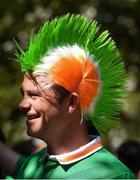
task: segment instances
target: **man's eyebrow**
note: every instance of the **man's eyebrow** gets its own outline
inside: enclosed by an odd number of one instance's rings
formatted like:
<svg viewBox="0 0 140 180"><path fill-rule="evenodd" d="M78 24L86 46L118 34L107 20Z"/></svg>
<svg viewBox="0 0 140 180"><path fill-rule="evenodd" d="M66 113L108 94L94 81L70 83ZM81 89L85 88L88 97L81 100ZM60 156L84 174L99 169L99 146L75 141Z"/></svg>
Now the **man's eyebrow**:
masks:
<svg viewBox="0 0 140 180"><path fill-rule="evenodd" d="M37 89L33 89L31 90L27 90L27 93L31 94L32 93L40 94L42 92L35 90ZM24 95L24 89L22 87L19 89L22 95Z"/></svg>

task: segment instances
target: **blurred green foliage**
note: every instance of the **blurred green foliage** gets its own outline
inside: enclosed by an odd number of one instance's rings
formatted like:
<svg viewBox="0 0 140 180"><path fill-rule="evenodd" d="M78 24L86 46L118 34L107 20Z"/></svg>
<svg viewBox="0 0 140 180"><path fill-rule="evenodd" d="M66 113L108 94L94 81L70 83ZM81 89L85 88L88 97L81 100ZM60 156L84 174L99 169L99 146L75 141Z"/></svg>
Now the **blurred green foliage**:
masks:
<svg viewBox="0 0 140 180"><path fill-rule="evenodd" d="M79 0L4 0L0 1L0 2L0 124L6 138L6 143L11 146L13 146L19 141L26 138L25 133L25 128L26 129L23 116L18 110L18 104L21 98L19 90L22 77L19 67L16 61L10 59L14 59L14 54L16 50L14 39L20 44L22 48L26 49L31 32L35 31L49 18L68 13L79 13L95 19L100 23L103 30L108 29L120 50L126 66L129 81L127 82L128 96L124 103L121 116L122 122L122 126L118 129L111 131L108 135L113 147L123 139L131 138L140 139L140 90L140 57L139 53L140 49L140 37L139 33L140 21L140 15L139 11L140 7L140 0L86 0L87 1Z"/></svg>

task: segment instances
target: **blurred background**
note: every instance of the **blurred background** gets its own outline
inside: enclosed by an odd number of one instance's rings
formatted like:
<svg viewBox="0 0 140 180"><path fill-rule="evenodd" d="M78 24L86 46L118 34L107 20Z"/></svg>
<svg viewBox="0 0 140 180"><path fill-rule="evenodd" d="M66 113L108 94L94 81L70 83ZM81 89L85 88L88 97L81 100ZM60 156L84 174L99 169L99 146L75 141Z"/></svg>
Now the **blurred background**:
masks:
<svg viewBox="0 0 140 180"><path fill-rule="evenodd" d="M84 0L25 0L1 0L0 3L0 137L2 141L19 152L27 155L31 152L33 147L29 145L31 140L26 134L25 120L21 113L19 112L18 107L21 97L19 90L22 77L19 66L16 61L13 60L16 49L14 39L20 44L23 49L26 49L31 32L36 32L39 28L47 19L68 13L79 13L81 14L97 20L101 25L101 29L104 30L108 29L112 37L115 41L123 58L127 72L128 78L127 88L128 96L123 103L121 115L121 121L122 123L120 127L112 130L104 137L104 144L113 151L115 149L123 142L129 139L140 141L140 53L139 55L140 47L140 1L138 0Z"/></svg>

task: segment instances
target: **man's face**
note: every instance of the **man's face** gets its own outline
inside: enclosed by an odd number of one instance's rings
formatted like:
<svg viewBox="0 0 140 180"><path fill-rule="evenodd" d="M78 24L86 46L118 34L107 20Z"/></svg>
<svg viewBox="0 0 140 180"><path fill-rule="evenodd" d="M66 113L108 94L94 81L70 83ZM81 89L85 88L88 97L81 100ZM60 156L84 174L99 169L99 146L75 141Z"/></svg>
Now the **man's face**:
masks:
<svg viewBox="0 0 140 180"><path fill-rule="evenodd" d="M45 84L44 83L49 85L51 83L49 79L46 78L48 77L37 76L34 81L33 79L30 75L26 73L24 76L24 79L22 83L21 90L23 97L23 99L19 106L22 111L24 112L27 119L26 121L27 127L27 131L28 135L36 137L44 140L51 137L53 134L58 133L65 128L65 122L64 120L67 115L68 103L68 99L64 101L61 105L59 104L57 99L55 93L52 88L44 89L40 87Z"/></svg>

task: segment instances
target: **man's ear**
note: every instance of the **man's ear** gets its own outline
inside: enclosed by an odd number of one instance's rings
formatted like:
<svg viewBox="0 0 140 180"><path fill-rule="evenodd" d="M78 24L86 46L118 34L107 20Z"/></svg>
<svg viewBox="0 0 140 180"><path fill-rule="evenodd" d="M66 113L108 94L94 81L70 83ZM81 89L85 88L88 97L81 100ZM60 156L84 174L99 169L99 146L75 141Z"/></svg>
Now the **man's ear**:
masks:
<svg viewBox="0 0 140 180"><path fill-rule="evenodd" d="M71 113L78 109L79 109L80 105L80 101L78 93L74 92L71 94L71 96L69 102L69 113Z"/></svg>

